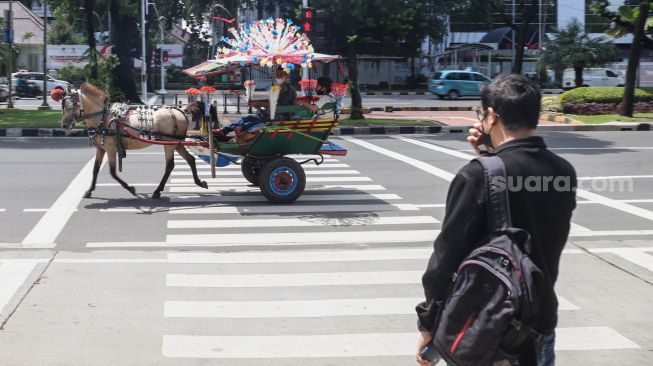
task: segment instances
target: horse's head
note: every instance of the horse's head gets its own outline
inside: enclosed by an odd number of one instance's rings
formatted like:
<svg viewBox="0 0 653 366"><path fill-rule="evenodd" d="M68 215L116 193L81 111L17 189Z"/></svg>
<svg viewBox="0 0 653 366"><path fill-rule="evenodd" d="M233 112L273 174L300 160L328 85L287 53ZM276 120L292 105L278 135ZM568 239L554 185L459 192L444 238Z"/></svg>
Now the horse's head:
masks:
<svg viewBox="0 0 653 366"><path fill-rule="evenodd" d="M81 96L78 90L68 87L65 92L61 93L57 93L60 97L62 104L62 112L61 127L67 130L72 128L74 126L75 122L79 120L81 115L80 108L80 101ZM53 99L56 101L58 99Z"/></svg>
<svg viewBox="0 0 653 366"><path fill-rule="evenodd" d="M96 127L102 120L108 110L107 104L109 98L104 92L88 83L84 83L79 89L73 89L69 87L65 92L58 94L62 96L62 114L61 127L65 129L69 129L73 127L76 122L84 121L88 127Z"/></svg>

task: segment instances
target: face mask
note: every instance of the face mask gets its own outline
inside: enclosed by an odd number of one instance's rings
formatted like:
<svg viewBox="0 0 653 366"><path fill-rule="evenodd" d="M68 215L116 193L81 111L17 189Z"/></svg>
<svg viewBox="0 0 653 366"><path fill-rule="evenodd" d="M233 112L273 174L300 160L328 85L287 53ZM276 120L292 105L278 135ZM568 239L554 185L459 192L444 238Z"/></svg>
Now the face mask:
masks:
<svg viewBox="0 0 653 366"><path fill-rule="evenodd" d="M483 127L482 128L482 133L481 138L482 144L489 148L494 148L493 143L492 145L491 137L490 133L493 127L493 125L486 133Z"/></svg>
<svg viewBox="0 0 653 366"><path fill-rule="evenodd" d="M280 85L286 82L287 78L276 78L277 85Z"/></svg>

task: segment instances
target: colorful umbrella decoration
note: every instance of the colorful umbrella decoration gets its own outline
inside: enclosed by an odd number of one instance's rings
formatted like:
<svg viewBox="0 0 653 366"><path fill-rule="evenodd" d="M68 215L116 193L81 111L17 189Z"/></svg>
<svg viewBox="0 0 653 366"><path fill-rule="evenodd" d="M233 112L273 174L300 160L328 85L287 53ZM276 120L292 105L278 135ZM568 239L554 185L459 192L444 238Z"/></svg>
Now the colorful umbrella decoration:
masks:
<svg viewBox="0 0 653 366"><path fill-rule="evenodd" d="M311 67L314 60L314 50L307 36L298 32L298 28L289 20L269 18L265 20L259 20L251 24L243 23L238 25L238 29L232 27L228 30L234 38L221 37L221 41L229 45L226 47L220 47L215 61L223 64L232 63L239 63L241 67L250 64L272 67L278 65L288 72L295 69L297 65Z"/></svg>

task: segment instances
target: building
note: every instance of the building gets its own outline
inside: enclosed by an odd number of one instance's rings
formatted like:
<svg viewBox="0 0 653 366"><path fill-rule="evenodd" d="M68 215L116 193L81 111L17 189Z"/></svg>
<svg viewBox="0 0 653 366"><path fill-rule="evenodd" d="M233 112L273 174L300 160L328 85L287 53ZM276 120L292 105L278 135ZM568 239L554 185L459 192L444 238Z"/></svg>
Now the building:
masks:
<svg viewBox="0 0 653 366"><path fill-rule="evenodd" d="M44 23L43 18L38 16L20 1L13 1L12 8L14 16L13 20L14 34L14 42L20 49L16 62L14 66L14 70L19 70L24 69L32 71L43 71L43 31ZM0 14L4 14L4 11L9 9L9 1L0 1Z"/></svg>
<svg viewBox="0 0 653 366"><path fill-rule="evenodd" d="M492 70L484 69L480 65L480 71L484 72L489 76L510 70L513 51L513 32L502 20L501 16L495 13L494 22L485 22L481 17L471 18L466 14L453 14L448 18L449 28L449 34L441 44L433 45L428 45L430 52L425 52L433 69L441 66L458 68L465 67L479 68L474 59L475 55L469 52L456 54L454 65L452 50L464 44L482 44L494 48L492 54L500 61L495 63ZM604 33L610 26L607 20L594 13L591 7L593 0L539 0L537 15L526 35L526 52L523 72L535 72L539 55L540 45L545 40L554 38L557 30L565 27L574 19L578 20L590 37L596 38L602 37L614 43L621 50L620 63L626 63L632 36L617 38L607 37ZM512 18L513 0L504 0L504 13ZM637 1L627 0L612 0L611 5L615 9L622 5L631 3L637 6ZM517 4L513 22L519 25L521 21ZM437 61L432 60L437 57Z"/></svg>

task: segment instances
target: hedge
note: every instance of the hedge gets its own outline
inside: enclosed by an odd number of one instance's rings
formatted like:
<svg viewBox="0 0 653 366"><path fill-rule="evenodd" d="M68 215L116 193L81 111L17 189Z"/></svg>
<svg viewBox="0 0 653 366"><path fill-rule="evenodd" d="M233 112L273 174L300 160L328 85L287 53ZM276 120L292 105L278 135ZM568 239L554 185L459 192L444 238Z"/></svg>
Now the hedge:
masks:
<svg viewBox="0 0 653 366"><path fill-rule="evenodd" d="M571 104L598 103L619 103L623 100L624 87L580 87L564 92L560 97L561 104L564 106ZM653 101L653 88L639 88L635 90L635 102L649 102Z"/></svg>

